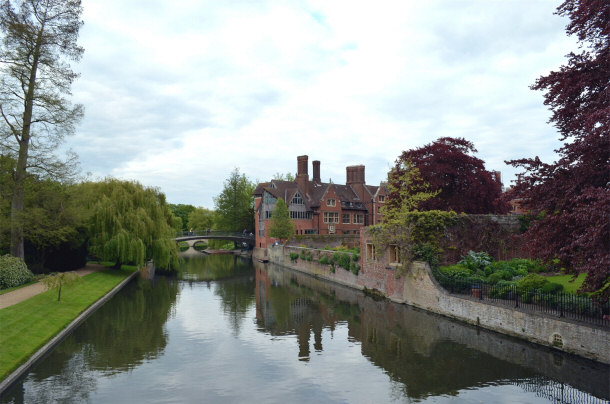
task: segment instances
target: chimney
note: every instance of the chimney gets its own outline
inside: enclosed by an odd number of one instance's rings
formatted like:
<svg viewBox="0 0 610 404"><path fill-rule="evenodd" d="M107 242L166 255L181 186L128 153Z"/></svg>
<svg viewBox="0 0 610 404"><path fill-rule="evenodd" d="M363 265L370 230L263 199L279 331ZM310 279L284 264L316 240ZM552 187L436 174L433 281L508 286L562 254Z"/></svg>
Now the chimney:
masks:
<svg viewBox="0 0 610 404"><path fill-rule="evenodd" d="M312 163L313 167L313 182L320 184L321 184L320 173L320 161L316 160L315 159Z"/></svg>
<svg viewBox="0 0 610 404"><path fill-rule="evenodd" d="M358 165L356 166L350 166L346 167L346 185L365 185L365 165Z"/></svg>
<svg viewBox="0 0 610 404"><path fill-rule="evenodd" d="M308 164L308 155L297 156L297 174L296 181L298 185L305 193L309 193L309 187Z"/></svg>

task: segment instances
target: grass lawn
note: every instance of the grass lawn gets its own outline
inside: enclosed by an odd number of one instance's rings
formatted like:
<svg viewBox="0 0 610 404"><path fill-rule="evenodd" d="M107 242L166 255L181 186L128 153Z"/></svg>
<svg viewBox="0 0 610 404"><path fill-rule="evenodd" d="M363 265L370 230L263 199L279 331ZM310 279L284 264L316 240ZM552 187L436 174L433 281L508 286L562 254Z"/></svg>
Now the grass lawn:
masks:
<svg viewBox="0 0 610 404"><path fill-rule="evenodd" d="M62 288L61 301L57 302L57 289L47 291L15 305L0 310L0 380L5 378L47 342L56 335L88 307L102 297L134 271L123 269L119 271L113 270L97 272L85 276L82 283Z"/></svg>
<svg viewBox="0 0 610 404"><path fill-rule="evenodd" d="M558 275L546 277L549 282L558 283L564 286L564 292L569 293L573 293L575 294L585 280L586 274L582 273L572 282L569 281L573 279L573 275Z"/></svg>

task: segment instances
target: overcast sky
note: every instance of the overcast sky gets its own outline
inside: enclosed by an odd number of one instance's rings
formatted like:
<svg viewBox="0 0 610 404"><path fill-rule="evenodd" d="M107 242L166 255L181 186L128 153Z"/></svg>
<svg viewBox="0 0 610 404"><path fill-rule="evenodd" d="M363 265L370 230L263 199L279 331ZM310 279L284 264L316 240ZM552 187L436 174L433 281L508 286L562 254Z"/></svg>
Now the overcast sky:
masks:
<svg viewBox="0 0 610 404"><path fill-rule="evenodd" d="M386 176L389 167L403 150L420 147L442 136L463 137L473 142L488 169L501 171L506 186L516 173L502 161L537 155L550 163L559 144L557 130L546 122L550 115L541 93L528 89L537 77L563 65L567 52L577 49L574 40L565 35L566 20L553 14L560 0L398 1L319 1L83 0L84 22L79 42L85 49L84 58L74 67L81 75L73 87L73 100L85 105L85 118L66 144L79 154L83 170L95 179L111 176L161 188L170 203L183 203L212 208L226 178L236 166L253 181L266 181L276 173L296 172L296 156L307 154L311 160L321 160L321 180L345 184L345 166L365 164L367 184L378 185Z"/></svg>

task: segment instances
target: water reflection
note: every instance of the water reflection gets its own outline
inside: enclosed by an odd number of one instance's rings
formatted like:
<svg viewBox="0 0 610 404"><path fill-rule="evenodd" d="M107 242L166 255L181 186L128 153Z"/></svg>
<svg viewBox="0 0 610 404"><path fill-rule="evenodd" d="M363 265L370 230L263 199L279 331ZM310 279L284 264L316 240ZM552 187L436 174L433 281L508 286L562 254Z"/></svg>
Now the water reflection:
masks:
<svg viewBox="0 0 610 404"><path fill-rule="evenodd" d="M608 399L609 367L488 332L402 305L373 300L359 292L269 264L252 263L232 256L211 256L187 260L176 278L157 277L153 281L139 280L130 284L86 321L17 385L0 398L1 403L42 402L300 402L469 402L598 403Z"/></svg>
<svg viewBox="0 0 610 404"><path fill-rule="evenodd" d="M609 367L493 333L484 331L403 305L399 305L386 301L378 301L349 289L330 284L311 277L271 265L263 266L256 264L257 323L273 335L296 334L299 347L299 360L309 360L312 335L314 351L323 351L322 331L326 328L333 330L340 324L347 323L349 338L360 343L362 354L389 375L402 396L417 400L432 396L453 396L464 390L496 385L516 385L556 402L579 402L570 400L564 401L560 397L575 397L581 389L606 400L610 397L608 390ZM587 394L580 394L586 402L596 402Z"/></svg>
<svg viewBox="0 0 610 404"><path fill-rule="evenodd" d="M87 401L88 394L97 388L98 378L132 370L143 362L153 360L162 355L167 343L167 335L163 326L172 313L178 292L178 283L162 277L151 281L138 278L129 284L91 316L29 373L23 387L18 386L2 397L4 402L33 402L37 403L62 402L78 402ZM29 390L28 385L38 384L37 388ZM24 398L24 391L29 392Z"/></svg>
<svg viewBox="0 0 610 404"><path fill-rule="evenodd" d="M242 276L251 274L252 266L251 260L235 255L206 255L202 254L198 256L190 256L184 259L177 271L177 276L179 280L194 281L212 281L216 280Z"/></svg>

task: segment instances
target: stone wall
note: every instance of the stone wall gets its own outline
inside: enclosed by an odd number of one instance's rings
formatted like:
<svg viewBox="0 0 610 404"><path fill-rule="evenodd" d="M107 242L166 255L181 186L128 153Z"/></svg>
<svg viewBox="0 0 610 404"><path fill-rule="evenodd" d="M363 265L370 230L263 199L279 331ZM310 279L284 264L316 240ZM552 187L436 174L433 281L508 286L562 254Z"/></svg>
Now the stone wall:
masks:
<svg viewBox="0 0 610 404"><path fill-rule="evenodd" d="M319 278L358 289L374 289L394 302L403 303L495 331L598 361L610 365L610 332L602 327L588 326L536 312L526 312L477 300L454 296L445 291L435 280L428 265L420 262L413 263L405 270L394 264L390 264L388 251L377 254L376 260L367 260L366 242L362 241L361 270L357 276L339 267L332 273L329 265L321 265L316 262L316 250L309 249L314 256L314 261L306 261L299 258L295 263L290 261L290 252L300 252L305 248L276 246L268 249L255 249L254 258L266 257L272 262L312 275Z"/></svg>

